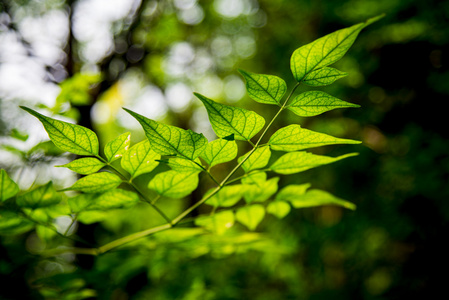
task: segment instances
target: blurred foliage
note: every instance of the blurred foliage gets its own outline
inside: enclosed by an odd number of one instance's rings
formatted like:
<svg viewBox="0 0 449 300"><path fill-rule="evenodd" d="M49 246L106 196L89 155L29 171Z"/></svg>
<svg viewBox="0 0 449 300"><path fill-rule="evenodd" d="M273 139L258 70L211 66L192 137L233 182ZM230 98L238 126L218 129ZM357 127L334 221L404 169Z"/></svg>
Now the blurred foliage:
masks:
<svg viewBox="0 0 449 300"><path fill-rule="evenodd" d="M65 81L60 87L68 93L63 99L89 99L103 120L91 120L103 144L125 131L130 121L117 118L121 106L140 107L132 101L142 95L134 91L148 86L154 87L148 95L165 94L174 83L183 82L192 89L222 101L255 107L261 112L264 108L238 92L242 82L235 68L292 78L288 65L290 55L294 49L325 34L384 12L386 17L362 34L348 53L336 66L350 75L325 90L352 103L361 104L362 109L330 112L318 118L301 119L288 113L286 123L296 122L307 128L343 137L359 137L365 145L356 146L359 156L346 162L304 172L294 182L310 182L358 205L355 213L335 207L309 208L295 211L281 221L273 217L264 221L260 229L275 238L251 243L252 235L230 236L230 243L223 245L191 228L179 228L176 237L162 232L139 242L139 248L125 248L103 256L63 255L47 258L35 255L48 244L57 245L62 242L43 230L35 233L1 237L0 256L0 279L3 287L0 291L1 299L216 299L381 299L434 298L445 294L445 277L440 273L447 265L448 246L443 242L448 230L449 210L447 185L449 178L448 137L444 105L449 93L447 86L449 71L447 64L449 1L382 0L312 1L265 0L199 1L176 0L172 1L144 1L131 25L116 28L114 40L115 50L99 64L103 81L97 86L89 86L96 81L82 81L78 96L73 95L79 73ZM138 207L122 214L113 211L101 216L91 216L94 220L105 219L100 225L78 225L77 234L89 242L105 242L110 233L122 235L158 224L157 216L146 208ZM190 101L181 110L168 100L161 105L166 108L158 117L168 123L184 127L201 128L204 112L197 109L198 103ZM54 161L52 149L42 144L22 158L26 162ZM182 205L179 201L166 201L163 208L175 214ZM327 154L338 155L346 152L348 146L324 148ZM20 1L14 5L25 8L37 6L36 1ZM9 131L17 140L27 140L22 131ZM75 53L75 70L82 70L82 59ZM142 105L157 110L157 103L148 100ZM90 119L80 107L80 117ZM272 111L264 111L262 115L271 117ZM62 1L47 1L59 6Z"/></svg>

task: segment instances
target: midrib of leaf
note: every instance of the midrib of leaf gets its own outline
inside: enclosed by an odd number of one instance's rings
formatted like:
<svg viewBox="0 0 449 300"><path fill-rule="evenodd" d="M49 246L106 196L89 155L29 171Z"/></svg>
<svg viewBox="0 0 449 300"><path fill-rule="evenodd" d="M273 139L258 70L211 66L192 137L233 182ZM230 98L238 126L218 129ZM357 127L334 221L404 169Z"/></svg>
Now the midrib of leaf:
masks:
<svg viewBox="0 0 449 300"><path fill-rule="evenodd" d="M279 103L272 95L272 94L268 92L270 86L270 82L268 79L268 85L266 89L258 82L251 77L253 76L248 76L251 80L257 84L262 90L266 91L269 96L277 103L279 104ZM279 92L280 86L278 86L276 92L277 94L278 90ZM245 72L246 74L250 74L244 71L242 72ZM242 71L241 69L240 71Z"/></svg>

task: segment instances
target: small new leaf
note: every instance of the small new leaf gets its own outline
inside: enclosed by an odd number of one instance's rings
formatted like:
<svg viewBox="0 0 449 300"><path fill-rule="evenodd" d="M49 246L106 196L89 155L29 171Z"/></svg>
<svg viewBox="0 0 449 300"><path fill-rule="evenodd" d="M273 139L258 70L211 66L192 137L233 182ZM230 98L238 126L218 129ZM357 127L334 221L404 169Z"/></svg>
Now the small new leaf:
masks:
<svg viewBox="0 0 449 300"><path fill-rule="evenodd" d="M313 154L305 151L299 152L291 152L286 154L282 156L275 162L271 165L270 170L271 170L279 174L292 174L297 173L313 168L328 164L350 157L358 155L357 153L352 153L335 157L331 157Z"/></svg>
<svg viewBox="0 0 449 300"><path fill-rule="evenodd" d="M102 162L96 158L88 157L83 158L77 159L67 164L56 166L59 167L65 167L79 174L86 175L92 174L96 172L105 166L106 164Z"/></svg>
<svg viewBox="0 0 449 300"><path fill-rule="evenodd" d="M249 229L253 231L255 230L258 225L263 219L265 215L265 210L263 206L259 204L255 204L255 205L246 206L238 209L235 216L237 220L238 221L244 225Z"/></svg>
<svg viewBox="0 0 449 300"><path fill-rule="evenodd" d="M263 128L265 121L263 117L254 112L240 108L226 105L218 103L202 95L195 93L195 94L203 103L207 111L213 129L217 135L219 137L223 138L232 134L234 134L235 139L240 140L249 140Z"/></svg>
<svg viewBox="0 0 449 300"><path fill-rule="evenodd" d="M117 175L107 172L101 172L89 175L88 175L80 179L76 182L70 187L63 190L64 191L70 190L74 190L83 192L88 193L101 193L115 188L119 186L122 181Z"/></svg>
<svg viewBox="0 0 449 300"><path fill-rule="evenodd" d="M271 137L269 141L270 148L273 150L286 151L296 151L316 147L328 145L341 144L359 144L362 142L353 140L347 139L336 138L329 135L324 134L301 128L301 125L293 124L280 129L274 133Z"/></svg>
<svg viewBox="0 0 449 300"><path fill-rule="evenodd" d="M224 139L218 139L209 143L201 155L201 159L202 157L210 167L212 167L218 164L227 162L232 160L236 157L238 152L238 148L236 143L233 139L232 141Z"/></svg>
<svg viewBox="0 0 449 300"><path fill-rule="evenodd" d="M19 187L18 186L8 175L4 169L0 169L0 201L4 201L15 196L19 191Z"/></svg>
<svg viewBox="0 0 449 300"><path fill-rule="evenodd" d="M188 195L196 189L198 185L198 172L179 172L172 170L157 174L150 182L148 186L150 190L151 189L157 192L159 195L172 198L180 198L184 197Z"/></svg>
<svg viewBox="0 0 449 300"><path fill-rule="evenodd" d="M104 152L105 155L109 163L116 160L123 156L124 153L128 150L130 142L131 137L129 132L122 134L113 140L109 142L105 145Z"/></svg>
<svg viewBox="0 0 449 300"><path fill-rule="evenodd" d="M271 152L269 147L265 146L266 147L261 147L257 148L247 160L242 164L242 168L247 172L265 167L268 163L271 156ZM250 153L247 153L239 158L238 161L239 163Z"/></svg>
<svg viewBox="0 0 449 300"><path fill-rule="evenodd" d="M287 86L284 80L276 76L270 75L257 74L249 72L242 70L238 70L242 74L246 81L246 85L247 91L250 97L257 102L261 103L279 105L281 100L286 92Z"/></svg>
<svg viewBox="0 0 449 300"><path fill-rule="evenodd" d="M34 209L39 208L51 206L59 203L62 199L61 194L56 191L53 186L51 181L44 185L17 197L16 204L21 207Z"/></svg>
<svg viewBox="0 0 449 300"><path fill-rule="evenodd" d="M80 155L91 155L95 156L98 155L99 147L98 139L95 133L91 130L82 126L54 119L43 115L29 108L23 106L19 106L32 115L39 119L39 120L43 125L53 143L62 150L65 151Z"/></svg>
<svg viewBox="0 0 449 300"><path fill-rule="evenodd" d="M309 73L303 81L307 85L316 87L329 85L336 81L336 80L344 77L348 75L346 72L343 72L331 67L326 67L318 69L317 69Z"/></svg>
<svg viewBox="0 0 449 300"><path fill-rule="evenodd" d="M125 108L123 109L133 116L142 126L153 150L162 155L178 155L192 160L198 157L204 150L208 142L206 138L201 134L196 133L190 130L185 130L178 127L167 125L147 118Z"/></svg>
<svg viewBox="0 0 449 300"><path fill-rule="evenodd" d="M151 172L159 164L158 160L162 157L159 154L151 150L150 142L147 140L145 140L133 146L127 151L123 155L121 160L121 164L122 168L128 172L131 176L132 179L142 174Z"/></svg>
<svg viewBox="0 0 449 300"><path fill-rule="evenodd" d="M352 107L361 107L355 104L349 103L334 97L324 92L320 91L308 91L301 94L294 98L287 108L299 116L304 117L308 117L315 116L328 111L339 108Z"/></svg>

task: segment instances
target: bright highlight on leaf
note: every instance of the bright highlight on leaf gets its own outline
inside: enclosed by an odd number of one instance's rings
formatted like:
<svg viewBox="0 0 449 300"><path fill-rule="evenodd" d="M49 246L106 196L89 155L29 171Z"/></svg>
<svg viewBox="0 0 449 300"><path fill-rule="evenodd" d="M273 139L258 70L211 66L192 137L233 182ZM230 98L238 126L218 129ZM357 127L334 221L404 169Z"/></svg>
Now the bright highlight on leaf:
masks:
<svg viewBox="0 0 449 300"><path fill-rule="evenodd" d="M195 94L203 103L208 113L211 125L217 136L223 138L233 134L236 140L249 140L263 128L265 121L262 117L255 112L236 107L226 105L218 103L202 95L195 93Z"/></svg>
<svg viewBox="0 0 449 300"><path fill-rule="evenodd" d="M318 39L313 42L303 46L294 51L291 58L291 69L295 79L299 82L303 81L306 76L311 72L320 68L325 67L341 59L354 42L357 36L362 29L383 17L384 16L379 16L367 20L366 22L360 23L344 29L339 30Z"/></svg>
<svg viewBox="0 0 449 300"><path fill-rule="evenodd" d="M201 159L202 157L210 167L212 167L218 164L227 162L233 160L237 156L238 150L237 144L234 140L218 139L209 143L201 155Z"/></svg>
<svg viewBox="0 0 449 300"><path fill-rule="evenodd" d="M235 220L234 213L230 210L226 210L214 214L211 216L203 216L195 219L195 225L203 227L219 235L223 234L230 228L234 225Z"/></svg>
<svg viewBox="0 0 449 300"><path fill-rule="evenodd" d="M268 104L272 104L279 105L287 89L287 86L284 80L276 76L270 75L257 74L249 72L242 70L238 70L242 74L246 81L246 85L247 91L250 97L257 102Z"/></svg>
<svg viewBox="0 0 449 300"><path fill-rule="evenodd" d="M43 186L41 186L18 197L16 201L17 205L21 207L30 208L34 209L39 208L51 206L59 203L62 199L61 194L56 191L53 186L52 181Z"/></svg>
<svg viewBox="0 0 449 300"><path fill-rule="evenodd" d="M269 141L270 148L274 150L285 151L296 151L316 147L328 145L341 144L360 144L361 142L353 140L336 138L329 135L324 134L301 128L300 125L293 124L280 129L274 133L271 137Z"/></svg>
<svg viewBox="0 0 449 300"><path fill-rule="evenodd" d="M0 201L4 201L15 196L19 191L19 187L18 186L8 175L4 169L0 169Z"/></svg>
<svg viewBox="0 0 449 300"><path fill-rule="evenodd" d="M259 204L255 204L255 205L246 206L238 209L235 216L237 220L238 221L242 224L244 225L250 230L254 231L263 219L265 215L265 210L263 206Z"/></svg>
<svg viewBox="0 0 449 300"><path fill-rule="evenodd" d="M98 139L95 133L91 130L82 126L69 123L51 118L43 115L33 110L23 106L19 106L32 115L39 119L39 120L43 125L53 143L62 150L65 151L80 155L91 155L95 156L98 155L99 147Z"/></svg>
<svg viewBox="0 0 449 300"><path fill-rule="evenodd" d="M349 103L334 97L324 92L320 91L309 91L301 94L294 98L291 102L287 107L290 110L299 116L304 117L308 117L315 116L328 111L339 108L354 107L361 107L355 104Z"/></svg>
<svg viewBox="0 0 449 300"><path fill-rule="evenodd" d="M105 166L107 165L96 158L90 157L86 157L84 158L77 159L67 164L58 166L56 167L65 167L79 174L86 175L92 174L98 171Z"/></svg>
<svg viewBox="0 0 449 300"><path fill-rule="evenodd" d="M198 172L177 172L173 170L157 174L150 182L148 187L153 190L157 192L159 195L172 198L180 198L184 197L188 195L197 188L198 184Z"/></svg>
<svg viewBox="0 0 449 300"><path fill-rule="evenodd" d="M330 67L325 67L313 71L309 73L303 81L307 85L316 87L319 86L326 86L331 84L337 80L346 76L347 76L347 73L338 70Z"/></svg>
<svg viewBox="0 0 449 300"><path fill-rule="evenodd" d="M155 152L151 150L150 142L147 139L131 147L128 151L124 153L121 160L121 164L122 168L128 172L131 176L132 179L142 174L151 172L159 163L157 160L159 160L161 156Z"/></svg>
<svg viewBox="0 0 449 300"><path fill-rule="evenodd" d="M124 153L128 150L130 142L131 137L129 132L122 134L113 140L109 142L105 145L104 152L105 155L109 163L116 160L122 157Z"/></svg>
<svg viewBox="0 0 449 300"><path fill-rule="evenodd" d="M275 162L271 165L270 170L271 170L279 174L292 174L304 171L309 169L328 164L350 157L358 155L357 153L352 153L335 157L331 157L313 154L305 151L299 152L291 152L286 154L282 156Z"/></svg>
<svg viewBox="0 0 449 300"><path fill-rule="evenodd" d="M208 142L206 138L201 134L196 133L190 130L185 130L177 127L164 124L147 118L125 108L123 109L133 116L142 126L153 150L162 155L178 155L192 160L198 157L204 150Z"/></svg>
<svg viewBox="0 0 449 300"><path fill-rule="evenodd" d="M70 187L63 190L65 191L70 190L74 190L83 192L88 193L99 193L107 191L115 188L119 186L122 181L117 175L107 172L102 172L88 175L80 179Z"/></svg>

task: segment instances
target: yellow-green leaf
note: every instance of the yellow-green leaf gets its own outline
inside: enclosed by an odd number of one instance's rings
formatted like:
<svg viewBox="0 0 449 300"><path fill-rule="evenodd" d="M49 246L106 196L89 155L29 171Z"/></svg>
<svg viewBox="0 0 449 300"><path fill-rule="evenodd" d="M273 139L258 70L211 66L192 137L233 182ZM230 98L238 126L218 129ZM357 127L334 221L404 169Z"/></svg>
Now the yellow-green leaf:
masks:
<svg viewBox="0 0 449 300"><path fill-rule="evenodd" d="M271 214L275 216L280 219L284 218L290 212L291 208L290 204L286 203L288 202L280 201L273 201L268 204L266 211Z"/></svg>
<svg viewBox="0 0 449 300"><path fill-rule="evenodd" d="M224 186L223 188L206 201L206 204L217 207L230 207L236 204L243 196L248 187L245 185L238 184L234 185Z"/></svg>
<svg viewBox="0 0 449 300"><path fill-rule="evenodd" d="M244 193L244 198L247 203L258 202L263 202L267 200L278 191L278 185L279 177L275 177L263 182L256 184L248 185Z"/></svg>
<svg viewBox="0 0 449 300"><path fill-rule="evenodd" d="M294 184L288 185L281 189L276 195L275 200L278 201L292 201L294 200L299 196L304 194L310 186L310 185L311 184L308 183L304 184L299 184L301 185Z"/></svg>
<svg viewBox="0 0 449 300"><path fill-rule="evenodd" d="M218 164L227 162L233 160L237 156L238 150L237 144L234 140L218 139L209 143L201 155L201 159L202 158L208 163L210 167L212 167Z"/></svg>
<svg viewBox="0 0 449 300"><path fill-rule="evenodd" d="M246 81L246 85L247 91L250 97L257 102L261 103L270 104L280 105L280 102L286 92L287 86L284 80L276 76L271 75L257 74L249 72L242 70L238 70L242 74Z"/></svg>
<svg viewBox="0 0 449 300"><path fill-rule="evenodd" d="M238 221L252 231L255 230L260 223L263 219L265 215L265 209L262 205L258 204L247 206L238 209L235 216L237 220Z"/></svg>
<svg viewBox="0 0 449 300"><path fill-rule="evenodd" d="M188 195L196 189L198 185L198 172L179 172L172 170L157 174L150 182L148 186L151 189L157 192L159 195L172 198L180 198L184 197Z"/></svg>
<svg viewBox="0 0 449 300"><path fill-rule="evenodd" d="M80 179L70 187L63 190L65 191L70 190L74 190L83 192L88 193L99 193L107 191L115 188L121 184L122 180L117 175L107 172L102 172L88 175Z"/></svg>
<svg viewBox="0 0 449 300"><path fill-rule="evenodd" d="M195 219L195 225L203 227L219 235L223 234L230 228L234 225L235 219L234 214L231 210L226 210L214 214L210 216L203 216Z"/></svg>
<svg viewBox="0 0 449 300"><path fill-rule="evenodd" d="M307 85L316 87L319 86L326 86L331 84L336 81L336 80L344 77L348 75L346 72L343 72L331 67L324 67L310 72L303 81Z"/></svg>
<svg viewBox="0 0 449 300"><path fill-rule="evenodd" d="M129 132L122 134L116 138L106 144L104 149L104 153L109 163L116 160L123 156L124 153L128 150L130 142L131 137Z"/></svg>
<svg viewBox="0 0 449 300"><path fill-rule="evenodd" d="M139 201L139 196L133 192L120 189L114 189L104 193L100 195L93 201L91 203L87 208L87 210L102 210L122 208L131 206Z"/></svg>
<svg viewBox="0 0 449 300"><path fill-rule="evenodd" d="M18 186L8 175L4 169L0 169L0 201L4 201L15 196L19 191L19 187Z"/></svg>
<svg viewBox="0 0 449 300"><path fill-rule="evenodd" d="M293 207L298 208L312 207L317 206L330 205L334 205L341 206L348 209L355 210L356 208L355 204L352 203L334 196L327 192L320 190L312 189L314 190L310 190L303 194L293 198L289 200L293 206Z"/></svg>
<svg viewBox="0 0 449 300"><path fill-rule="evenodd" d="M45 185L37 188L24 194L17 197L16 202L18 206L33 209L51 206L59 203L62 199L61 194L56 191L53 186L51 181Z"/></svg>
<svg viewBox="0 0 449 300"><path fill-rule="evenodd" d="M105 166L106 164L102 162L96 158L88 157L83 158L77 159L67 164L56 166L59 167L65 167L79 174L85 175L92 174L96 172Z"/></svg>
<svg viewBox="0 0 449 300"><path fill-rule="evenodd" d="M127 151L123 155L121 162L121 167L125 170L134 178L142 174L151 172L159 164L158 160L162 157L151 149L150 143L147 139L133 146Z"/></svg>
<svg viewBox="0 0 449 300"><path fill-rule="evenodd" d="M179 172L187 172L191 173L194 172L198 172L196 173L206 170L202 167L201 162L198 158L194 160L189 160L184 158L178 157L173 157L175 158L170 158L166 160L162 160L162 162L166 163L171 169L176 171Z"/></svg>
<svg viewBox="0 0 449 300"><path fill-rule="evenodd" d="M265 146L264 147L260 147L256 149L242 165L242 168L247 172L265 167L268 163L271 156L271 152L269 147ZM239 158L237 162L241 162L248 154L248 153Z"/></svg>

